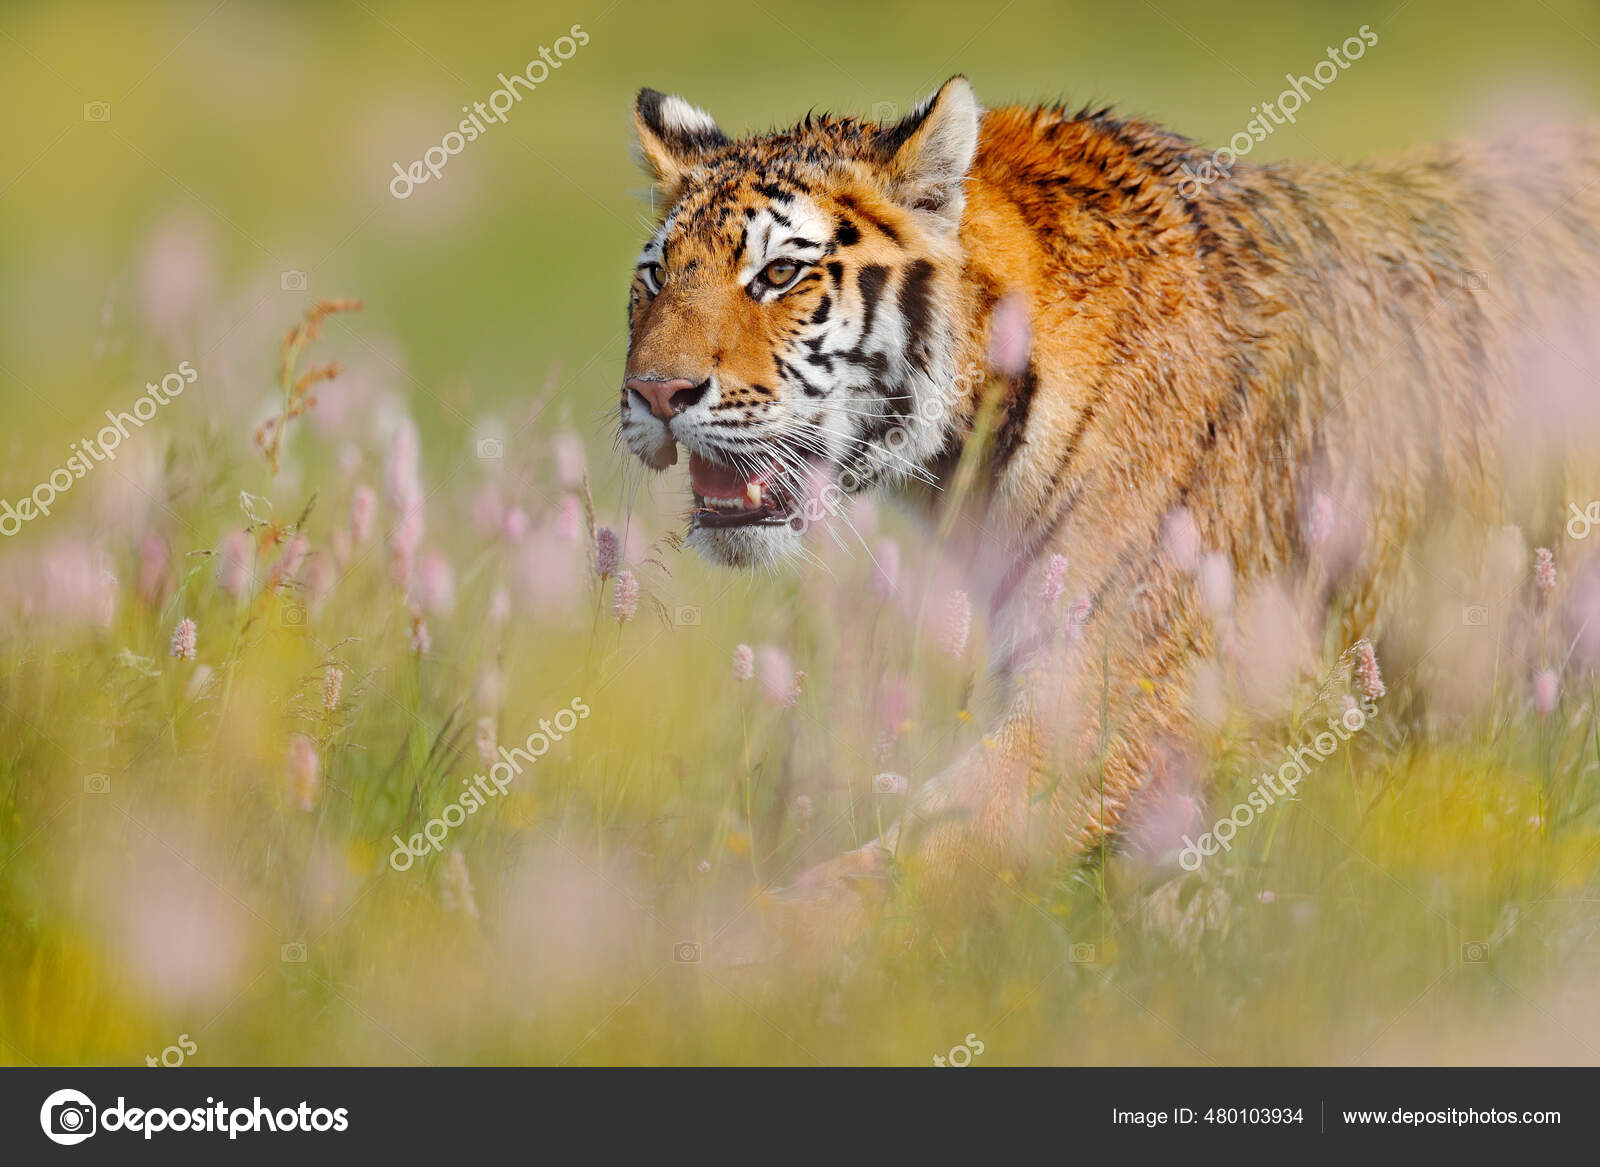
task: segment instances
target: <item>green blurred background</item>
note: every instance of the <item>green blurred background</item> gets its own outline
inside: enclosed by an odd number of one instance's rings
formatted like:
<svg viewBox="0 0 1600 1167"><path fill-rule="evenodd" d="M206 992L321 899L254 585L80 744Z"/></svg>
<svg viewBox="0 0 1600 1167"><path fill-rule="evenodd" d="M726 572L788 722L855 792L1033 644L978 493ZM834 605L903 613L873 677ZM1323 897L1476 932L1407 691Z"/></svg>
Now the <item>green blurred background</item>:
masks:
<svg viewBox="0 0 1600 1167"><path fill-rule="evenodd" d="M630 97L641 84L684 93L734 132L796 119L807 110L902 111L953 72L967 73L984 101L1105 100L1218 146L1282 88L1285 71L1308 72L1325 50L1369 23L1380 43L1251 157L1354 158L1444 136L1495 131L1531 118L1591 117L1600 99L1600 8L1590 0L1542 0L1516 7L1491 2L1275 3L830 3L717 2L436 5L337 0L281 4L203 0L196 3L6 4L0 20L0 158L0 398L6 407L4 488L26 490L95 416L183 358L195 360L212 392L267 395L273 338L313 297L350 294L368 302L352 362L406 397L428 436L428 458L466 457L472 421L486 408L515 412L555 372L561 409L594 436L621 366L625 284L649 209L630 152ZM590 42L407 201L389 195L392 164L412 162L500 83L578 23ZM209 308L204 326L161 338L144 317L153 252L165 247ZM87 103L109 106L108 121L85 120ZM305 287L284 288L283 271L305 272Z"/></svg>

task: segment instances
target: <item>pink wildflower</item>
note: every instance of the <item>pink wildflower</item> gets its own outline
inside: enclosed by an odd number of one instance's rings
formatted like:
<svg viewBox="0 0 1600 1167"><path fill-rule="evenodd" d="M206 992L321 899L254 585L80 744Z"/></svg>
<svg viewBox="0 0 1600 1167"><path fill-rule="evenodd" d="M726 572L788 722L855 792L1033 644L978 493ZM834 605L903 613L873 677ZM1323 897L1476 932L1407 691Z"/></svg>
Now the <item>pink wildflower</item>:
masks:
<svg viewBox="0 0 1600 1167"><path fill-rule="evenodd" d="M1314 497L1307 519L1306 538L1313 547L1319 547L1325 544L1332 535L1335 521L1334 503L1327 493L1318 491Z"/></svg>
<svg viewBox="0 0 1600 1167"><path fill-rule="evenodd" d="M313 612L319 612L335 584L336 572L327 555L312 555L305 569L304 587L306 599Z"/></svg>
<svg viewBox="0 0 1600 1167"><path fill-rule="evenodd" d="M421 543L424 531L424 511L422 498L418 495L405 500L391 529L390 538L391 551L404 554L412 559Z"/></svg>
<svg viewBox="0 0 1600 1167"><path fill-rule="evenodd" d="M1228 557L1219 551L1206 554L1199 565L1199 589L1203 605L1215 616L1224 616L1232 610L1235 597L1234 581L1232 567Z"/></svg>
<svg viewBox="0 0 1600 1167"><path fill-rule="evenodd" d="M519 542L526 538L531 528L531 523L526 512L520 506L513 506L506 511L502 525L503 532L506 538L513 542Z"/></svg>
<svg viewBox="0 0 1600 1167"><path fill-rule="evenodd" d="M964 655L970 633L972 614L970 598L964 590L957 589L951 592L946 601L942 623L938 631L938 644L941 651L952 660L958 660Z"/></svg>
<svg viewBox="0 0 1600 1167"><path fill-rule="evenodd" d="M733 655L733 672L736 680L742 682L750 681L753 677L755 668L753 649L748 645L742 643L736 646Z"/></svg>
<svg viewBox="0 0 1600 1167"><path fill-rule="evenodd" d="M764 697L774 705L786 705L790 703L795 690L795 674L791 660L782 650L767 644L758 651L758 672Z"/></svg>
<svg viewBox="0 0 1600 1167"><path fill-rule="evenodd" d="M302 734L295 734L291 739L289 753L289 771L291 795L296 806L303 811L308 812L315 810L320 794L320 761L314 744L310 738Z"/></svg>
<svg viewBox="0 0 1600 1167"><path fill-rule="evenodd" d="M157 334L169 340L176 338L201 309L214 302L217 279L210 233L199 220L174 218L158 227L144 258L139 283L145 317Z"/></svg>
<svg viewBox="0 0 1600 1167"><path fill-rule="evenodd" d="M499 711L504 695L504 676L498 668L491 665L481 671L475 689L475 697L479 707L492 711Z"/></svg>
<svg viewBox="0 0 1600 1167"><path fill-rule="evenodd" d="M1557 675L1553 669L1546 669L1539 672L1534 679L1533 688L1535 709L1542 716L1547 716L1555 710L1559 696L1559 683Z"/></svg>
<svg viewBox="0 0 1600 1167"><path fill-rule="evenodd" d="M416 425L409 419L403 419L394 432L385 469L385 491L390 506L397 511L403 511L410 500L421 497L420 472L420 441Z"/></svg>
<svg viewBox="0 0 1600 1167"><path fill-rule="evenodd" d="M575 489L582 484L585 471L585 452L581 439L569 429L557 433L552 440L552 450L558 484L566 489Z"/></svg>
<svg viewBox="0 0 1600 1167"><path fill-rule="evenodd" d="M1068 567L1068 561L1065 556L1054 554L1049 560L1041 590L1041 597L1045 606L1054 606L1065 591L1065 577Z"/></svg>
<svg viewBox="0 0 1600 1167"><path fill-rule="evenodd" d="M594 561L596 574L603 580L616 571L621 561L621 547L619 538L612 528L602 526L595 531Z"/></svg>
<svg viewBox="0 0 1600 1167"><path fill-rule="evenodd" d="M1557 572L1552 551L1548 548L1542 547L1536 550L1535 567L1535 576L1538 589L1542 596L1547 596L1555 589L1557 581Z"/></svg>
<svg viewBox="0 0 1600 1167"><path fill-rule="evenodd" d="M638 583L633 573L626 569L618 573L614 586L614 614L619 624L631 621L637 613L639 603L640 591Z"/></svg>
<svg viewBox="0 0 1600 1167"><path fill-rule="evenodd" d="M268 589L274 589L283 584L294 581L300 570L309 548L309 540L303 533L297 533L291 539L270 570L268 578Z"/></svg>
<svg viewBox="0 0 1600 1167"><path fill-rule="evenodd" d="M252 568L250 540L244 532L234 531L225 537L217 553L216 581L222 592L232 596L238 596L248 592L251 585Z"/></svg>
<svg viewBox="0 0 1600 1167"><path fill-rule="evenodd" d="M1201 549L1200 535L1192 513L1186 508L1178 508L1168 514L1162 523L1162 539L1163 547L1178 569L1187 574L1193 574L1199 565Z"/></svg>
<svg viewBox="0 0 1600 1167"><path fill-rule="evenodd" d="M431 650L431 638L421 609L413 604L410 613L410 622L409 645L412 652L420 657Z"/></svg>
<svg viewBox="0 0 1600 1167"><path fill-rule="evenodd" d="M480 760L488 767L498 760L497 747L497 730L494 718L485 716L477 721L476 746Z"/></svg>
<svg viewBox="0 0 1600 1167"><path fill-rule="evenodd" d="M345 569L350 560L352 548L352 539L350 529L341 526L333 529L330 533L329 540L335 570L341 572Z"/></svg>
<svg viewBox="0 0 1600 1167"><path fill-rule="evenodd" d="M414 567L414 558L412 552L402 549L394 549L391 554L389 563L391 580L397 588L404 589L408 586Z"/></svg>
<svg viewBox="0 0 1600 1167"><path fill-rule="evenodd" d="M479 533L487 536L498 531L502 524L505 512L504 503L497 483L489 482L482 487L473 501L471 511L474 527Z"/></svg>
<svg viewBox="0 0 1600 1167"><path fill-rule="evenodd" d="M473 920L479 918L479 909L476 903L473 885L464 855L459 848L450 848L447 854L443 869L442 880L441 900L445 910L463 915Z"/></svg>
<svg viewBox="0 0 1600 1167"><path fill-rule="evenodd" d="M153 533L149 533L142 539L138 587L140 596L148 603L158 603L166 591L170 561L170 552L164 539Z"/></svg>
<svg viewBox="0 0 1600 1167"><path fill-rule="evenodd" d="M988 343L988 363L1000 374L1010 377L1020 377L1028 367L1032 339L1031 326L1025 301L1021 294L1013 292L1003 297L996 306L990 321Z"/></svg>
<svg viewBox="0 0 1600 1167"><path fill-rule="evenodd" d="M455 584L453 570L447 558L436 551L423 556L418 564L416 593L419 603L428 614L446 614L453 609L455 601Z"/></svg>
<svg viewBox="0 0 1600 1167"><path fill-rule="evenodd" d="M497 587L491 595L487 614L492 625L502 626L508 621L510 614L510 596L508 590L503 587Z"/></svg>
<svg viewBox="0 0 1600 1167"><path fill-rule="evenodd" d="M351 538L356 545L363 545L371 539L375 520L377 501L376 493L370 485L360 484L355 487L352 495L350 513L350 526Z"/></svg>
<svg viewBox="0 0 1600 1167"><path fill-rule="evenodd" d="M582 505L577 497L569 494L562 497L558 505L556 529L560 536L569 544L576 544L581 536L583 525L583 514Z"/></svg>
<svg viewBox="0 0 1600 1167"><path fill-rule="evenodd" d="M1387 695L1387 689L1382 678L1374 647L1370 640L1361 640L1357 647L1356 679L1359 690L1369 700L1376 701Z"/></svg>
<svg viewBox="0 0 1600 1167"><path fill-rule="evenodd" d="M176 627L171 640L170 654L180 659L192 661L196 658L197 626L192 618L184 618Z"/></svg>

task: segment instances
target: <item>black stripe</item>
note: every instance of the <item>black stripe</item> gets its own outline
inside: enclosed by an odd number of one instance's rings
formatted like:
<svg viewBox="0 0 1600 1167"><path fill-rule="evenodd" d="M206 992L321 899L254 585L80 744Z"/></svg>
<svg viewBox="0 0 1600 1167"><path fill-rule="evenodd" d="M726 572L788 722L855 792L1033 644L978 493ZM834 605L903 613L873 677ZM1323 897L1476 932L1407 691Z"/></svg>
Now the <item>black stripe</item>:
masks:
<svg viewBox="0 0 1600 1167"><path fill-rule="evenodd" d="M879 300L886 284L889 272L885 266L874 264L865 266L858 275L858 287L864 306L864 314L861 332L861 343L865 342L866 338L870 335L875 318Z"/></svg>
<svg viewBox="0 0 1600 1167"><path fill-rule="evenodd" d="M861 206L848 196L841 196L838 201L843 206L852 211L868 224L886 236L892 243L899 244L901 239L894 228Z"/></svg>
<svg viewBox="0 0 1600 1167"><path fill-rule="evenodd" d="M928 353L927 333L932 319L931 283L935 270L934 265L926 259L918 259L908 268L898 296L899 307L906 327L908 356L926 372Z"/></svg>
<svg viewBox="0 0 1600 1167"><path fill-rule="evenodd" d="M993 464L997 475L1005 470L1024 441L1034 399L1039 387L1037 368L1031 360L1023 375L1012 383L1007 398L1005 416L996 434Z"/></svg>

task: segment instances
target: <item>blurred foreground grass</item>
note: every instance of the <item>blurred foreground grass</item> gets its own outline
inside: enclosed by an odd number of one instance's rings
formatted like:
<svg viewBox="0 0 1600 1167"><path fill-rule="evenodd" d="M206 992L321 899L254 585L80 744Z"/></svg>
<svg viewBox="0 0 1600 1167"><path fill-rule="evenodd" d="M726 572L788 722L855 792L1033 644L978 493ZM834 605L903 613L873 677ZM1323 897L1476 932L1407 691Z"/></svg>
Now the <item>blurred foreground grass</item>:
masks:
<svg viewBox="0 0 1600 1167"><path fill-rule="evenodd" d="M1590 1060L1600 1045L1600 1019L1591 996L1600 847L1600 758L1592 668L1572 663L1542 712L1528 671L1581 604L1593 571L1562 566L1557 592L1539 590L1519 536L1510 551L1511 593L1483 626L1457 621L1453 646L1397 675L1377 716L1194 876L1165 860L1113 857L1103 870L968 871L974 909L956 920L928 915L911 890L845 958L820 970L736 963L769 889L882 828L904 796L889 774L920 783L978 734L995 707L981 674L982 628L956 659L936 652L917 615L937 608L948 579L938 553L865 504L851 515L864 543L818 541L816 564L795 578L752 580L708 571L635 519L587 516L583 448L567 430L517 456L486 457L470 482L424 483L416 427L397 411L371 440L345 439L318 485L287 488L213 444L173 442L152 472L134 483L108 462L72 502L101 517L103 534L48 533L3 560L7 605L0 623L0 984L0 1050L7 1061L137 1063L188 1036L204 1063L924 1063L976 1034L982 1063ZM1211 742L1212 821L1322 724L1290 714L1226 722ZM1471 709L1448 708L1465 660L1504 682L1476 685ZM316 409L288 427L286 449L319 449ZM636 615L617 607L624 573L643 593ZM1307 672L1290 685L1303 714L1317 678ZM739 644L759 644L748 680L733 660ZM327 345L362 322L335 317ZM475 787L482 808L445 809Z"/></svg>

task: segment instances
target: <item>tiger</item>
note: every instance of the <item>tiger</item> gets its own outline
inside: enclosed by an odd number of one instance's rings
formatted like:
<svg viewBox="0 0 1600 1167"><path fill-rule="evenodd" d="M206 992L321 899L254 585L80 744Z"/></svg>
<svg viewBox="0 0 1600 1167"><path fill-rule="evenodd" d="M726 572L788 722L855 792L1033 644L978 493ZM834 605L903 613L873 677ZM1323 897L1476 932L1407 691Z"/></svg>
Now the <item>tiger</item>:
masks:
<svg viewBox="0 0 1600 1167"><path fill-rule="evenodd" d="M1540 130L1507 143L1450 143L1358 165L1238 162L1218 175L1200 146L1149 121L1065 104L981 108L968 80L957 75L896 121L814 114L792 127L734 138L684 98L641 89L632 116L657 220L633 271L618 425L625 448L656 472L688 455L690 547L732 569L769 567L802 555L801 510L817 491L886 493L927 514L947 504L963 464L975 467L961 522L943 526L995 628L992 665L1004 711L981 742L913 792L903 817L876 840L815 866L777 894L812 936L858 931L911 863L922 895L951 897L967 863L992 871L1113 851L1195 741L1195 669L1218 652L1218 621L1194 547L1219 558L1236 597L1257 581L1306 568L1317 498L1331 494L1360 539L1340 576L1345 641L1379 635L1401 589L1406 541L1450 512L1502 522L1520 487L1514 447L1530 336L1583 344L1600 274L1600 149L1594 126ZM1048 571L1050 591L1078 598L1067 636L1041 633L1040 578ZM1022 355L997 356L1020 330Z"/></svg>

